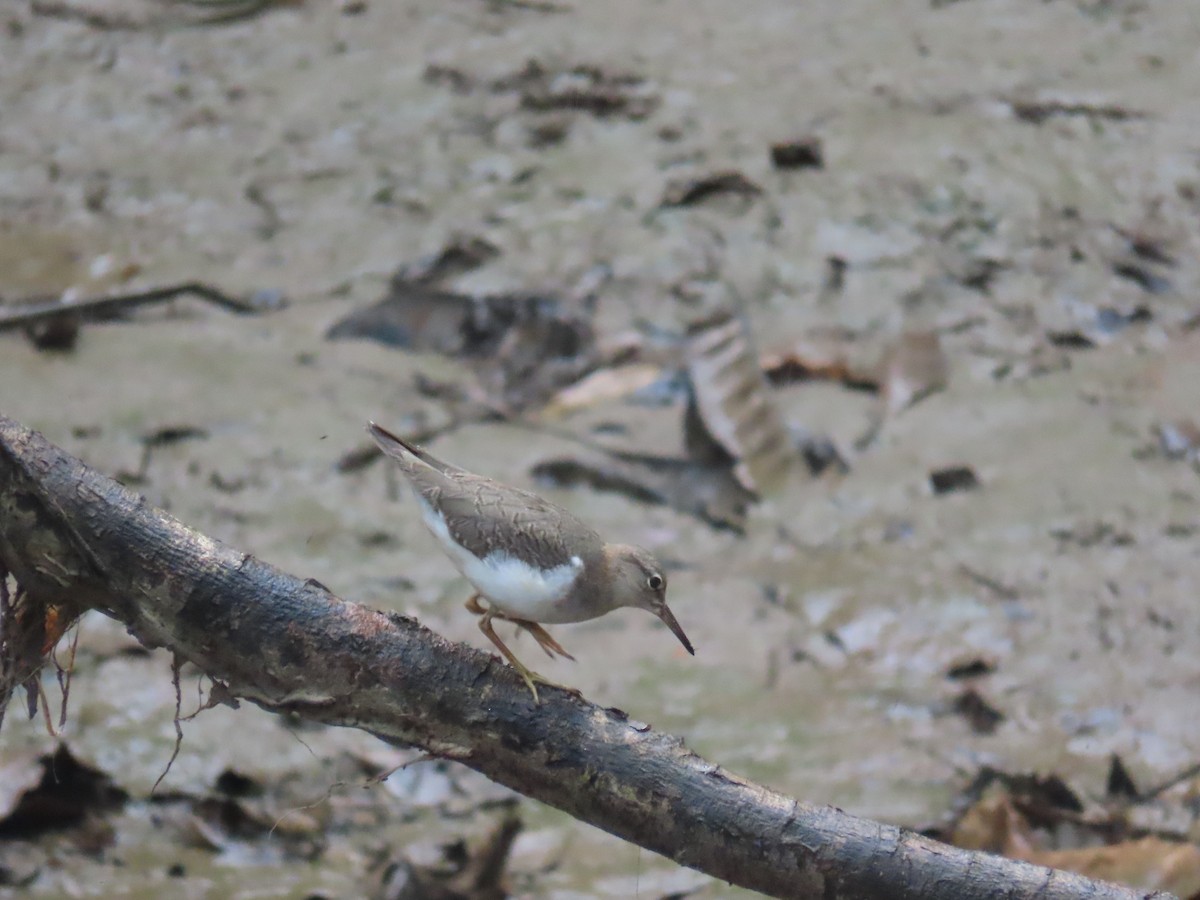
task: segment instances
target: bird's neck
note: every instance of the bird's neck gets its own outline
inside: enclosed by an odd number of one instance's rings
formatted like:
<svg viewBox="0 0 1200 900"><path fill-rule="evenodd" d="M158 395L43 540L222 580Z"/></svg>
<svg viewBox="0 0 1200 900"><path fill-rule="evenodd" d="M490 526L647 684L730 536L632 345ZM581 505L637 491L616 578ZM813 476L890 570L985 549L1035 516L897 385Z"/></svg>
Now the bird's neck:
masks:
<svg viewBox="0 0 1200 900"><path fill-rule="evenodd" d="M626 566L622 565L622 559L628 551L624 545L606 543L599 564L601 577L595 582L603 587L595 601L608 612L628 604L623 600L630 595L629 586L623 582L628 577Z"/></svg>

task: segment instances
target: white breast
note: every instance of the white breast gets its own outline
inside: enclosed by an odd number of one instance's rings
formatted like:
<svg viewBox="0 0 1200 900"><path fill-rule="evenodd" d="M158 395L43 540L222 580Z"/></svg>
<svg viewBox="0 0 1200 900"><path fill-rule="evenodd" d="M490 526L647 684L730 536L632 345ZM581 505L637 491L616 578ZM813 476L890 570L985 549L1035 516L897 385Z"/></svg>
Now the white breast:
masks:
<svg viewBox="0 0 1200 900"><path fill-rule="evenodd" d="M500 609L515 616L541 622L552 622L565 612L559 603L570 591L585 566L577 555L567 563L545 571L533 567L503 551L494 551L482 560L453 542L443 516L418 494L422 519L459 570L479 593Z"/></svg>

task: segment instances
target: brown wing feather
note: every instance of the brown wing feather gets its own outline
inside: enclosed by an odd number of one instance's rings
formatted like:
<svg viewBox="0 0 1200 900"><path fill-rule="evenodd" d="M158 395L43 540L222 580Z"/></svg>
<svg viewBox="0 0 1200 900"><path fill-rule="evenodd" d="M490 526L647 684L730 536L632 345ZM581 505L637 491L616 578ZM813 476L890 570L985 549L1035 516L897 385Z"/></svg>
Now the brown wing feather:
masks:
<svg viewBox="0 0 1200 900"><path fill-rule="evenodd" d="M369 421L367 429L385 453L401 462L407 469L412 462L405 457L406 453L439 472L445 474L457 473L466 474L463 470L437 459L421 447L402 438L374 423Z"/></svg>
<svg viewBox="0 0 1200 900"><path fill-rule="evenodd" d="M568 564L573 556L579 556L585 565L594 564L602 557L604 543L600 535L568 511L531 492L500 483L465 471L442 461L415 445L370 422L367 429L383 450L398 461L413 487L427 502L444 516L448 530L455 541L482 559L499 548L528 563L547 568Z"/></svg>
<svg viewBox="0 0 1200 900"><path fill-rule="evenodd" d="M532 493L467 473L447 478L455 487L449 491L442 485L420 493L444 516L449 531L454 540L481 558L500 550L533 565L546 568L569 564L573 556L579 556L586 565L602 553L603 541L600 535L569 512Z"/></svg>

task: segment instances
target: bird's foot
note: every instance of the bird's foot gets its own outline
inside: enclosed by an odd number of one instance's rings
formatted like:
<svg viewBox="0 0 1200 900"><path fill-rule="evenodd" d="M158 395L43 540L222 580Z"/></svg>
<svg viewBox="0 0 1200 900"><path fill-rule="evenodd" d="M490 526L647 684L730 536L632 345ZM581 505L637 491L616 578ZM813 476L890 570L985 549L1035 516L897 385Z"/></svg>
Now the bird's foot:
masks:
<svg viewBox="0 0 1200 900"><path fill-rule="evenodd" d="M522 678L532 693L535 705L540 705L540 698L537 688L537 684L560 689L576 697L582 698L582 693L577 689L553 681L515 661L510 659L512 666Z"/></svg>
<svg viewBox="0 0 1200 900"><path fill-rule="evenodd" d="M583 695L576 689L556 683L526 667L497 635L492 625L492 619L502 616L493 608L487 610L481 617L478 624L481 630L522 678L531 691L536 705L540 705L540 699L536 684L559 688L580 697ZM539 629L536 623L527 623Z"/></svg>

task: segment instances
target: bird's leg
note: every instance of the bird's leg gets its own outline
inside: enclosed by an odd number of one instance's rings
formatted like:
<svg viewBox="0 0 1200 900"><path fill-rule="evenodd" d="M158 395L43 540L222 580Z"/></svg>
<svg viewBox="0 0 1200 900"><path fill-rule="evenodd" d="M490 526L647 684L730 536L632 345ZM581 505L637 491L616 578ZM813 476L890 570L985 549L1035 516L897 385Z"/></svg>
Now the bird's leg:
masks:
<svg viewBox="0 0 1200 900"><path fill-rule="evenodd" d="M573 661L576 659L570 654L539 624L530 620L505 617L521 628L530 633L551 658L556 654Z"/></svg>
<svg viewBox="0 0 1200 900"><path fill-rule="evenodd" d="M488 609L482 615L479 621L479 628L489 640L498 648L509 663L521 676L531 691L536 706L541 704L536 685L538 683L560 688L576 695L581 696L579 691L554 682L529 669L523 665L497 635L492 625L492 619L496 617L497 613L494 609Z"/></svg>
<svg viewBox="0 0 1200 900"><path fill-rule="evenodd" d="M477 615L483 615L487 610L479 601L481 596L477 593L475 593L466 601L465 606L469 611Z"/></svg>
<svg viewBox="0 0 1200 900"><path fill-rule="evenodd" d="M542 626L535 622L510 616L496 609L493 613L493 618L512 622L530 633L548 655L553 659L556 654L568 659L575 661L574 657L566 651ZM466 601L465 606L469 611L477 615L483 615L489 610L480 603L480 595L476 592Z"/></svg>

